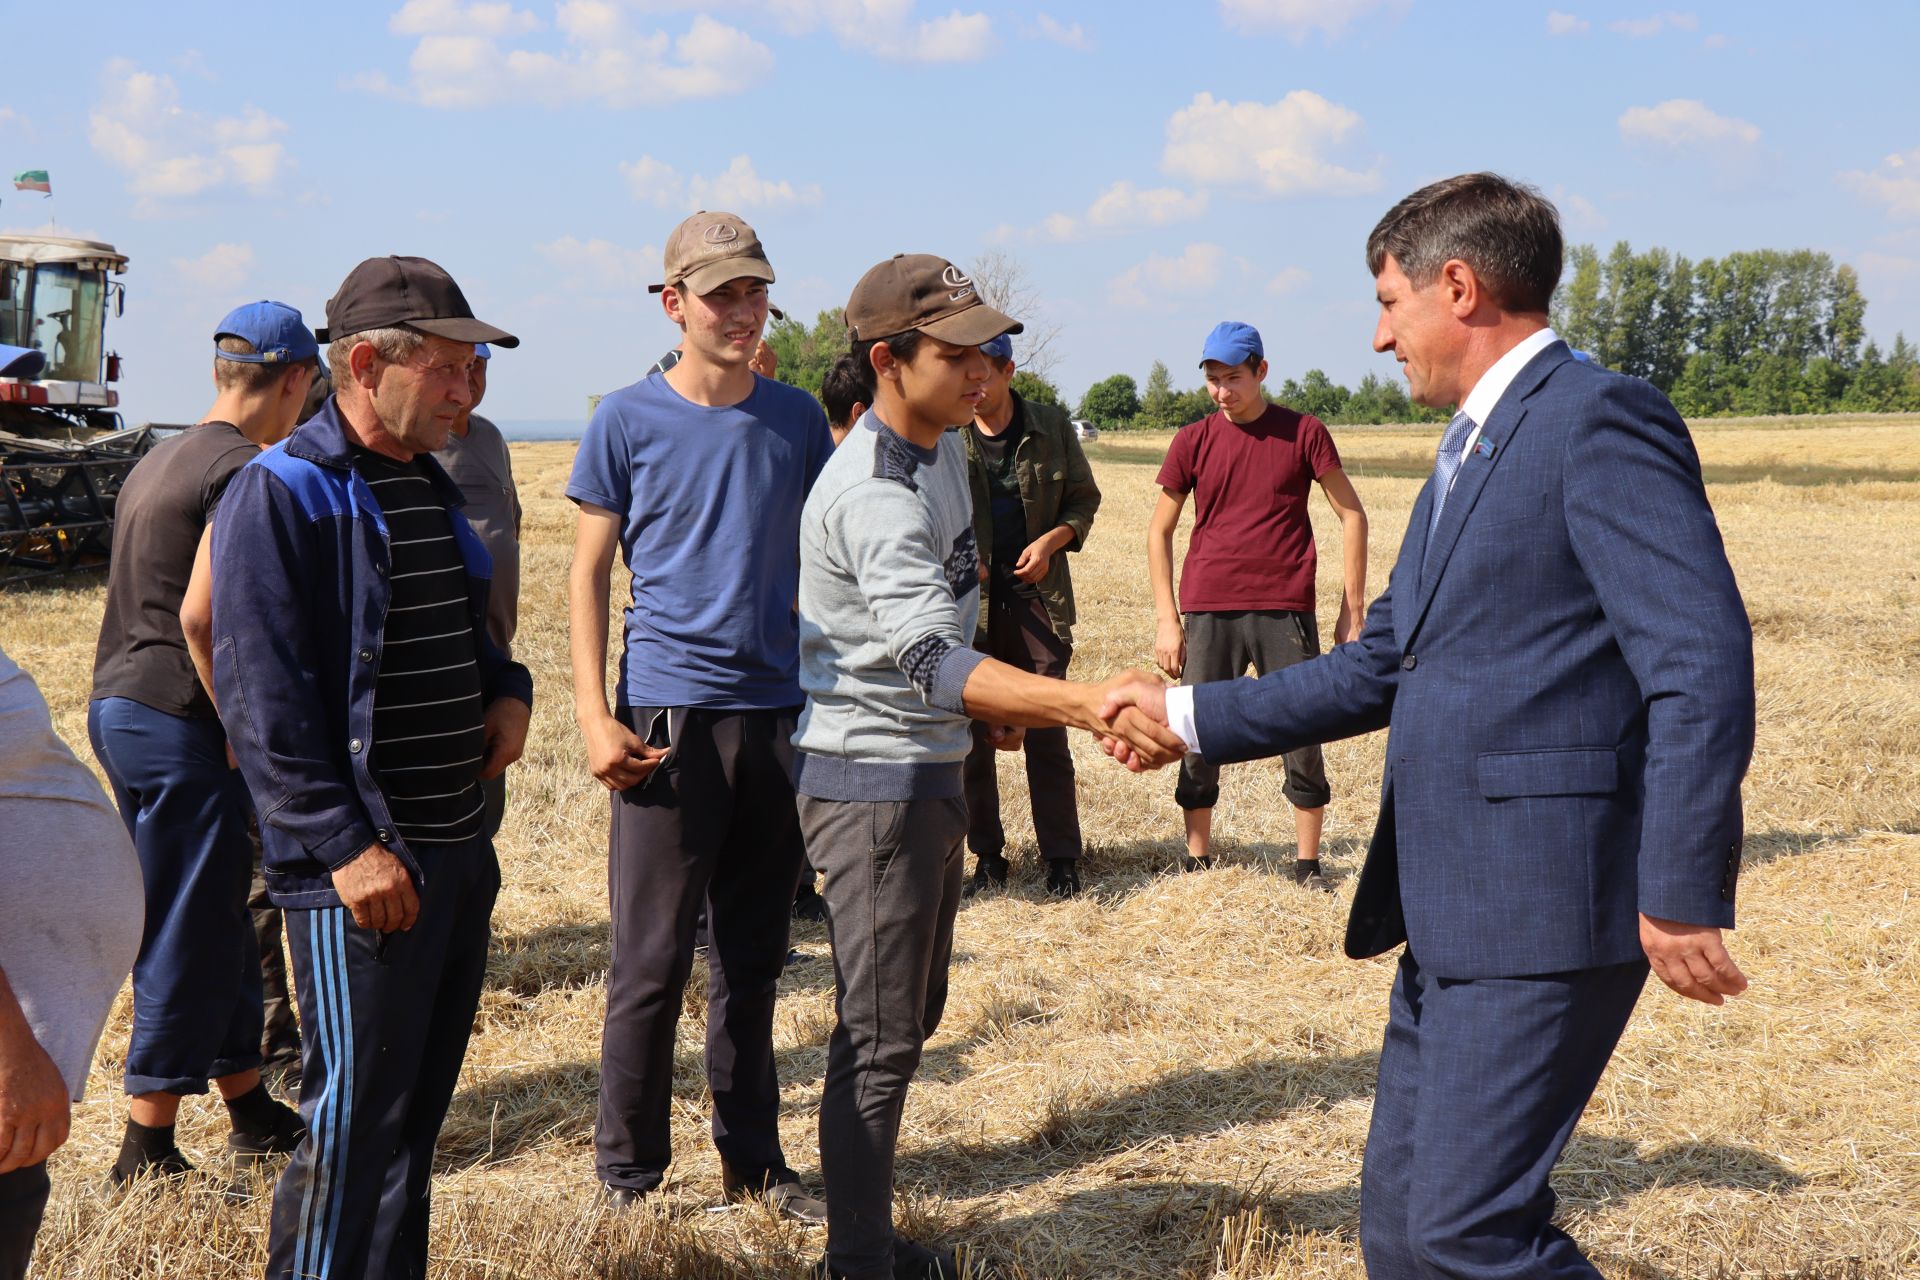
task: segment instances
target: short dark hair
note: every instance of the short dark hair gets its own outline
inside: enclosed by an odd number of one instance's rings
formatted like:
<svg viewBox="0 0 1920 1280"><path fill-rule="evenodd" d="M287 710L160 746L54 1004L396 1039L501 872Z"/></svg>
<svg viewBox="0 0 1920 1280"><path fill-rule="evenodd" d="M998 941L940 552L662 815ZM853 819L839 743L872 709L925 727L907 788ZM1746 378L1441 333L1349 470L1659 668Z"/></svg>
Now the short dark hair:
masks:
<svg viewBox="0 0 1920 1280"><path fill-rule="evenodd" d="M214 382L219 390L239 390L250 393L262 392L293 369L319 368L318 355L286 363L254 363L214 358ZM241 355L256 354L256 347L244 338L228 335L217 338L216 343L219 350Z"/></svg>
<svg viewBox="0 0 1920 1280"><path fill-rule="evenodd" d="M871 403L872 390L861 377L853 355L847 352L838 358L823 377L821 396L829 423L836 427L849 426L853 409L856 403Z"/></svg>
<svg viewBox="0 0 1920 1280"><path fill-rule="evenodd" d="M871 351L877 344L884 343L896 360L910 363L926 336L919 330L909 330L902 333L883 338L857 340L852 343L850 355L854 365L854 372L866 394L865 398L870 405L875 395L875 374L871 360Z"/></svg>
<svg viewBox="0 0 1920 1280"><path fill-rule="evenodd" d="M1546 312L1562 272L1564 246L1556 208L1536 188L1487 172L1461 175L1429 184L1401 200L1381 219L1368 238L1366 250L1369 271L1377 278L1390 254L1416 288L1429 286L1447 261L1457 259L1469 265L1502 308L1516 312Z"/></svg>

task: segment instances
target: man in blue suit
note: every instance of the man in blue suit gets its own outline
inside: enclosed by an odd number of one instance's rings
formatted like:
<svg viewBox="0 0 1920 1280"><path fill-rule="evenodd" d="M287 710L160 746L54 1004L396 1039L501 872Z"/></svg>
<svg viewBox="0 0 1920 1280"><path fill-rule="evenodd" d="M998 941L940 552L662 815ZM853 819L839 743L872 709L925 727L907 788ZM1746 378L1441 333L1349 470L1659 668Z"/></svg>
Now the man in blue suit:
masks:
<svg viewBox="0 0 1920 1280"><path fill-rule="evenodd" d="M1432 183L1391 209L1367 242L1381 310L1373 346L1403 362L1416 402L1460 408L1439 445L1435 475L1417 498L1397 563L1358 640L1265 678L1114 695L1109 720L1130 700L1215 764L1241 761L1386 727L1389 732L1380 819L1354 899L1345 950L1360 959L1406 942L1395 981L1363 1174L1361 1238L1371 1278L1598 1277L1572 1240L1555 1226L1548 1177L1626 1024L1650 968L1678 993L1716 1005L1747 985L1720 938L1731 925L1742 838L1740 788L1755 734L1751 633L1683 421L1651 385L1577 361L1547 325L1548 304L1563 264L1557 213L1536 191L1485 173ZM1108 750L1135 768L1157 763L1114 743Z"/></svg>

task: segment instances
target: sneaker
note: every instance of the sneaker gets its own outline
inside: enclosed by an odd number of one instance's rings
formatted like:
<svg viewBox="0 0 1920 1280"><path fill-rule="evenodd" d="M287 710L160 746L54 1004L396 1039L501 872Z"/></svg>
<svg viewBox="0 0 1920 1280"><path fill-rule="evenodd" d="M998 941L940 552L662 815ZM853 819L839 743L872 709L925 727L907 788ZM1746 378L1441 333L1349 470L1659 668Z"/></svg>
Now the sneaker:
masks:
<svg viewBox="0 0 1920 1280"><path fill-rule="evenodd" d="M827 917L826 902L811 884L802 886L796 897L792 910L792 915L795 920L814 923L825 923Z"/></svg>
<svg viewBox="0 0 1920 1280"><path fill-rule="evenodd" d="M894 1241L894 1257L893 1274L896 1280L959 1280L960 1270L955 1253L949 1250L934 1250L896 1234ZM814 1280L842 1280L842 1274L832 1269L824 1256L810 1273Z"/></svg>
<svg viewBox="0 0 1920 1280"><path fill-rule="evenodd" d="M276 1101L276 1109L271 1126L265 1133L244 1132L236 1129L228 1134L226 1146L235 1163L244 1166L259 1163L272 1155L291 1153L306 1136L308 1129L296 1110Z"/></svg>
<svg viewBox="0 0 1920 1280"><path fill-rule="evenodd" d="M991 888L1005 889L1010 870L1008 860L1000 854L980 853L977 857L975 872L963 892L963 896L970 897Z"/></svg>
<svg viewBox="0 0 1920 1280"><path fill-rule="evenodd" d="M824 1225L827 1221L827 1206L824 1201L808 1193L796 1175L787 1170L773 1176L780 1178L761 1190L758 1185L740 1177L723 1162L722 1179L724 1195L731 1201L762 1200L782 1218L809 1225Z"/></svg>
<svg viewBox="0 0 1920 1280"><path fill-rule="evenodd" d="M1049 895L1062 898L1068 898L1078 895L1082 888L1077 868L1077 859L1047 859L1047 870L1046 889Z"/></svg>
<svg viewBox="0 0 1920 1280"><path fill-rule="evenodd" d="M1305 860L1297 859L1293 868L1293 880L1296 885L1329 894L1334 893L1334 887L1325 875L1318 859Z"/></svg>
<svg viewBox="0 0 1920 1280"><path fill-rule="evenodd" d="M1188 855L1183 855L1181 871L1188 873L1209 871L1213 866L1213 860L1211 856L1195 857Z"/></svg>
<svg viewBox="0 0 1920 1280"><path fill-rule="evenodd" d="M109 1167L109 1181L111 1188L117 1191L125 1189L137 1179L148 1178L159 1180L178 1181L195 1172L195 1167L177 1147L172 1147L157 1156L143 1157L137 1166L131 1170L124 1170L118 1162Z"/></svg>

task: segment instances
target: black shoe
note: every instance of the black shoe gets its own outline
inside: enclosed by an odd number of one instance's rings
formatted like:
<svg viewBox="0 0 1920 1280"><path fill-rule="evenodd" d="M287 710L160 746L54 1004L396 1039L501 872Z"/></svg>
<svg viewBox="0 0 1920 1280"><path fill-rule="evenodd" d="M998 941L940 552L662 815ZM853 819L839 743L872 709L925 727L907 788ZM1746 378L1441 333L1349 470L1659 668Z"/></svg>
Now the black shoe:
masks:
<svg viewBox="0 0 1920 1280"><path fill-rule="evenodd" d="M894 1258L893 1274L896 1280L958 1280L960 1269L954 1252L947 1250L934 1250L896 1234L894 1241ZM815 1280L841 1280L841 1273L833 1270L826 1259L822 1257L811 1273Z"/></svg>
<svg viewBox="0 0 1920 1280"><path fill-rule="evenodd" d="M1082 888L1077 868L1077 859L1047 859L1047 869L1046 889L1051 896L1069 898L1078 895Z"/></svg>
<svg viewBox="0 0 1920 1280"><path fill-rule="evenodd" d="M136 1180L146 1178L170 1181L180 1181L195 1172L195 1167L176 1146L156 1155L144 1156L130 1169L117 1162L109 1168L109 1181L111 1188L117 1191L125 1189Z"/></svg>
<svg viewBox="0 0 1920 1280"><path fill-rule="evenodd" d="M307 1128L297 1111L276 1100L272 1122L261 1132L246 1132L236 1129L229 1133L226 1146L235 1163L242 1166L257 1164L272 1155L291 1153L306 1136Z"/></svg>
<svg viewBox="0 0 1920 1280"><path fill-rule="evenodd" d="M1000 854L980 853L977 857L975 872L963 892L963 896L971 897L990 888L1004 889L1007 885L1010 867L1007 859Z"/></svg>
<svg viewBox="0 0 1920 1280"><path fill-rule="evenodd" d="M810 1225L824 1225L827 1221L827 1204L809 1193L791 1171L782 1171L762 1190L760 1185L739 1177L723 1161L722 1168L723 1191L728 1200L737 1202L762 1200L782 1218Z"/></svg>
<svg viewBox="0 0 1920 1280"><path fill-rule="evenodd" d="M1329 894L1334 893L1334 888L1323 872L1319 860L1315 859L1308 860L1296 859L1293 870L1293 880L1296 885Z"/></svg>
<svg viewBox="0 0 1920 1280"><path fill-rule="evenodd" d="M1209 871L1213 866L1213 860L1211 856L1195 857L1183 855L1181 870L1188 873Z"/></svg>
<svg viewBox="0 0 1920 1280"><path fill-rule="evenodd" d="M631 1209L638 1205L656 1187L642 1188L617 1187L610 1184L602 1184L602 1199L609 1208L616 1211L623 1211Z"/></svg>
<svg viewBox="0 0 1920 1280"><path fill-rule="evenodd" d="M801 887L792 908L792 915L795 920L814 923L826 923L827 913L825 901L810 883Z"/></svg>
<svg viewBox="0 0 1920 1280"><path fill-rule="evenodd" d="M301 1087L302 1071L302 1058L300 1045L296 1042L289 1047L280 1047L264 1057L260 1070L263 1078L274 1090L291 1097L297 1097Z"/></svg>

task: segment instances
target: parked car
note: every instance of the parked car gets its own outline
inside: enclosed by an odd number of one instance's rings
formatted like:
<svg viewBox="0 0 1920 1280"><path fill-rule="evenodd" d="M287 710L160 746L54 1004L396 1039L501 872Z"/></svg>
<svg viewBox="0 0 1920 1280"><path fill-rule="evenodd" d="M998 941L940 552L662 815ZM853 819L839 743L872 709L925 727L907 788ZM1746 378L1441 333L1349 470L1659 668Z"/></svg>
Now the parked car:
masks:
<svg viewBox="0 0 1920 1280"><path fill-rule="evenodd" d="M1090 441L1098 439L1100 433L1098 428L1090 421L1083 419L1072 419L1071 423L1077 438L1082 441Z"/></svg>

